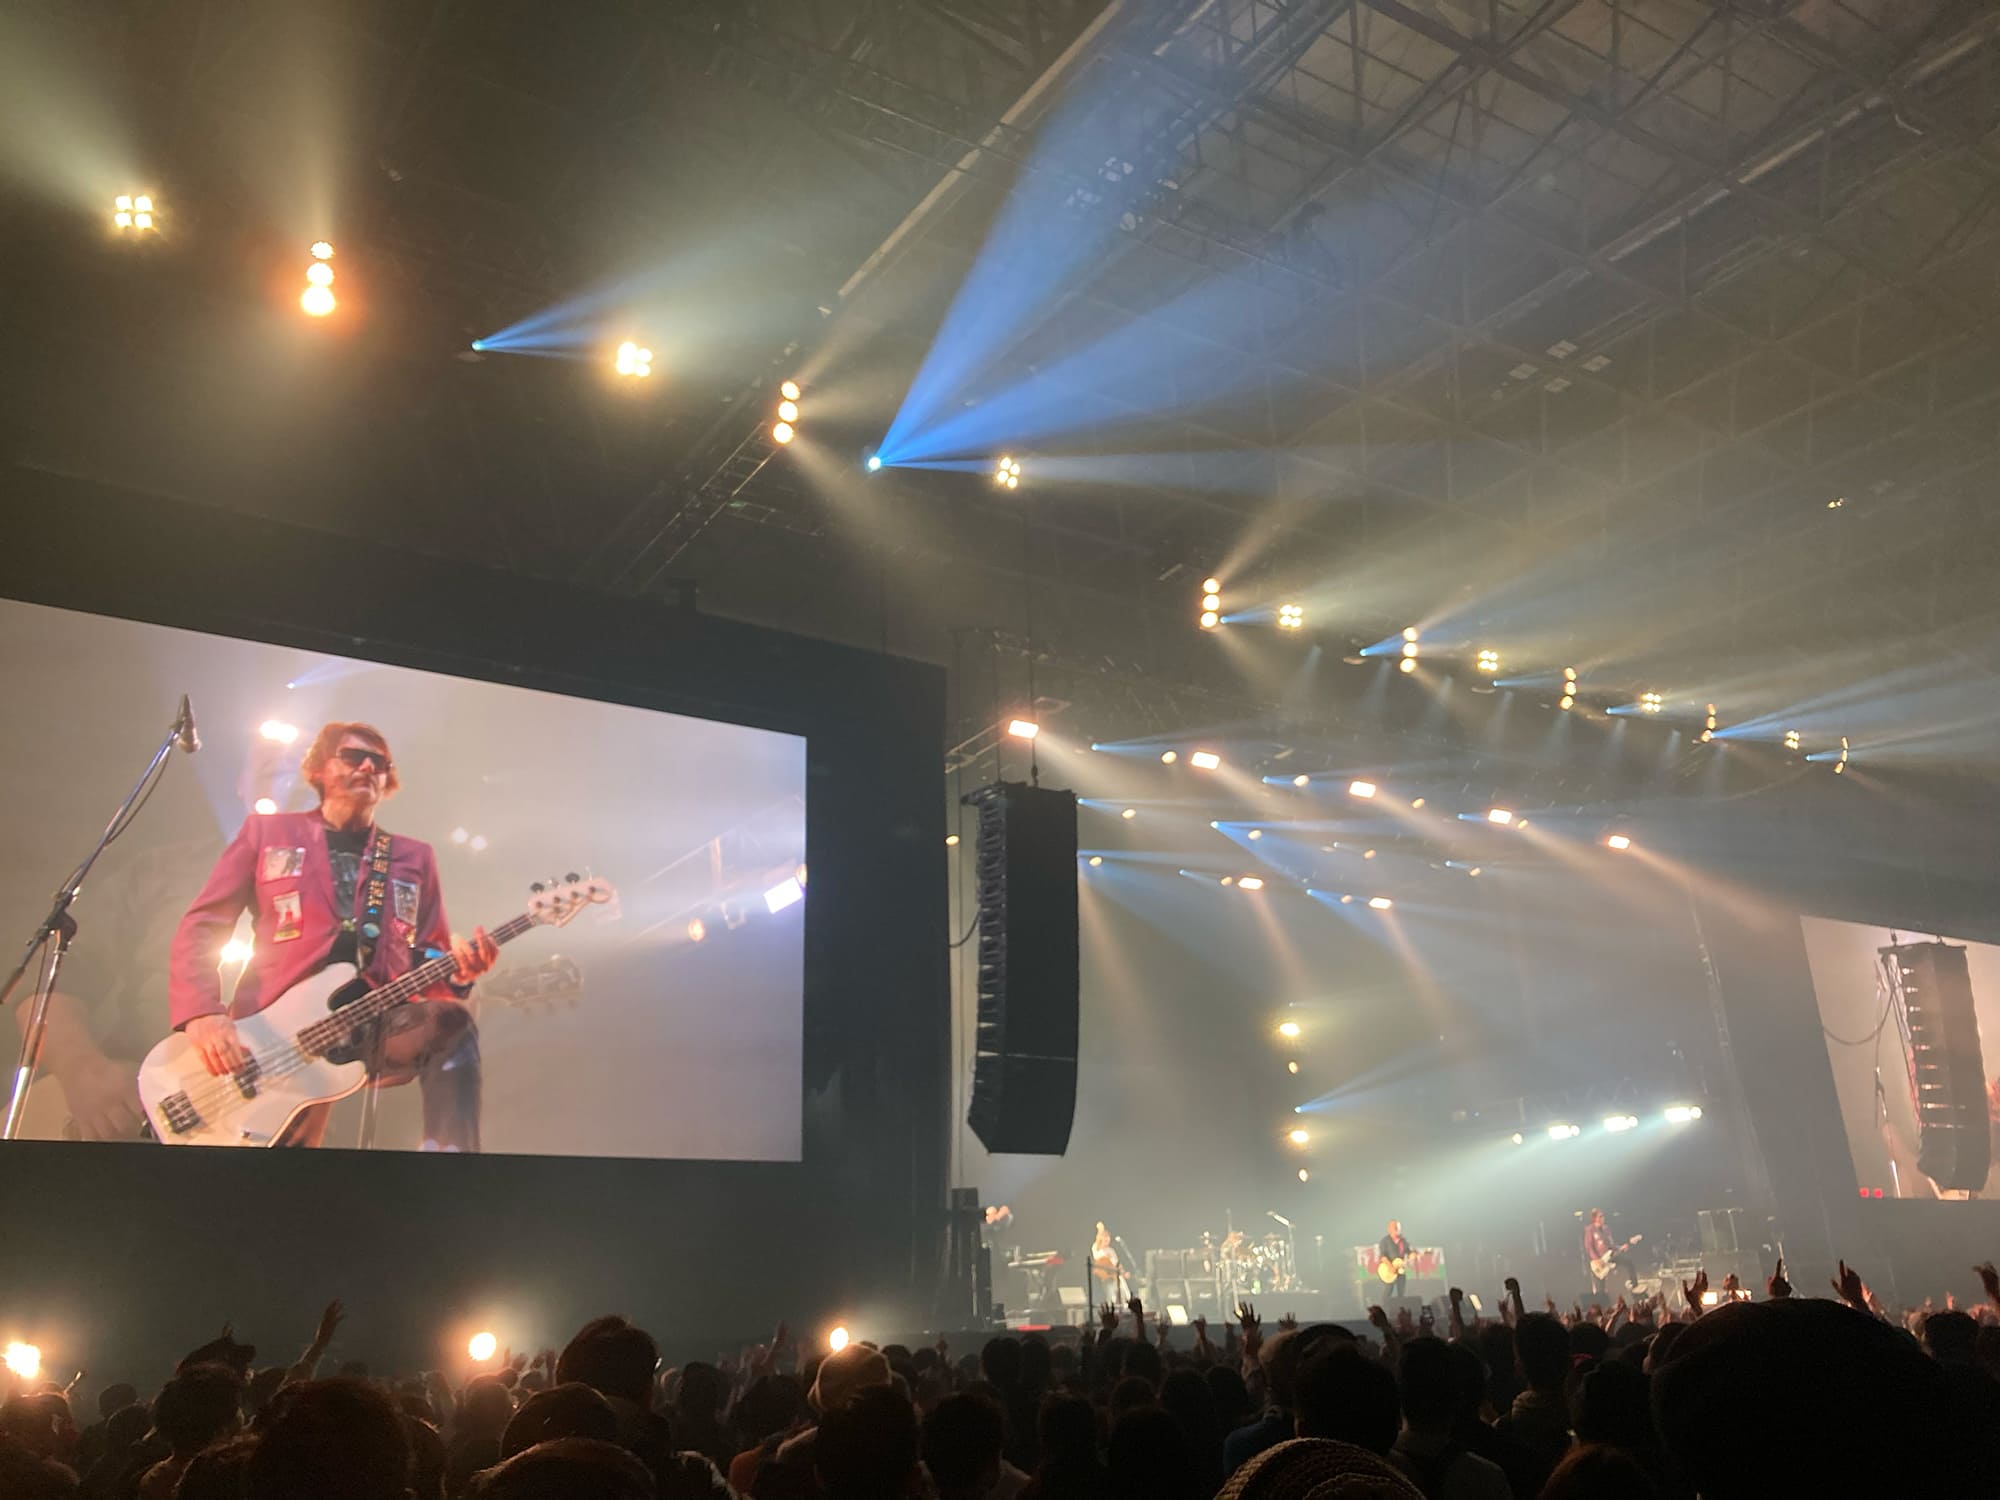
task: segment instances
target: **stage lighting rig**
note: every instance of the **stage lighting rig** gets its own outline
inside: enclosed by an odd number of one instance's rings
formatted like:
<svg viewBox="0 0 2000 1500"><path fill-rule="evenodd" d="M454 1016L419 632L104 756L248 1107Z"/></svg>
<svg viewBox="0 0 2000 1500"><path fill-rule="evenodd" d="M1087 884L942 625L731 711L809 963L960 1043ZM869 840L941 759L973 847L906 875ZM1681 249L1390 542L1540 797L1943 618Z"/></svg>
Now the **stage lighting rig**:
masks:
<svg viewBox="0 0 2000 1500"><path fill-rule="evenodd" d="M1632 846L1632 841L1629 836L1621 833L1613 833L1605 839L1606 846L1615 851L1628 851Z"/></svg>
<svg viewBox="0 0 2000 1500"><path fill-rule="evenodd" d="M994 480L997 486L1011 490L1019 487L1021 473L1020 462L1010 456L1003 455L999 460L994 473Z"/></svg>
<svg viewBox="0 0 2000 1500"><path fill-rule="evenodd" d="M117 229L144 232L156 230L157 225L153 198L148 194L118 194L114 200L114 225Z"/></svg>
<svg viewBox="0 0 2000 1500"><path fill-rule="evenodd" d="M780 445L786 445L793 441L801 415L800 401L801 389L795 381L785 380L779 387L780 401L776 408L776 420L770 431L771 440Z"/></svg>
<svg viewBox="0 0 2000 1500"><path fill-rule="evenodd" d="M1801 747L1801 734L1797 729L1785 731L1783 742L1786 749L1790 751L1798 751Z"/></svg>
<svg viewBox="0 0 2000 1500"><path fill-rule="evenodd" d="M1490 649L1482 649L1477 653L1476 668L1481 673L1489 676L1498 674L1500 663L1498 652Z"/></svg>
<svg viewBox="0 0 2000 1500"><path fill-rule="evenodd" d="M1662 695L1657 692L1646 692L1641 694L1640 705L1641 712L1648 714L1657 714L1661 712L1663 704Z"/></svg>
<svg viewBox="0 0 2000 1500"><path fill-rule="evenodd" d="M1718 727L1717 709L1715 703L1707 703L1706 708L1705 726L1700 736L1701 742L1707 743L1711 742Z"/></svg>
<svg viewBox="0 0 2000 1500"><path fill-rule="evenodd" d="M1562 696L1559 702L1559 708L1566 711L1573 708L1578 685L1578 675L1575 667L1564 667L1563 672L1563 683Z"/></svg>
<svg viewBox="0 0 2000 1500"><path fill-rule="evenodd" d="M1220 623L1220 579L1209 577L1203 581L1200 603L1199 625L1204 630L1214 630Z"/></svg>
<svg viewBox="0 0 2000 1500"><path fill-rule="evenodd" d="M331 262L334 252L332 243L320 239L309 247L309 261L305 270L306 286L300 296L300 307L309 317L322 318L332 313L338 305L332 287L335 275Z"/></svg>
<svg viewBox="0 0 2000 1500"><path fill-rule="evenodd" d="M636 378L649 378L652 372L653 350L627 339L617 347L614 360L614 371L621 376Z"/></svg>
<svg viewBox="0 0 2000 1500"><path fill-rule="evenodd" d="M1302 606L1295 604L1281 604L1276 615L1278 628L1296 631L1302 629L1304 624L1304 616Z"/></svg>

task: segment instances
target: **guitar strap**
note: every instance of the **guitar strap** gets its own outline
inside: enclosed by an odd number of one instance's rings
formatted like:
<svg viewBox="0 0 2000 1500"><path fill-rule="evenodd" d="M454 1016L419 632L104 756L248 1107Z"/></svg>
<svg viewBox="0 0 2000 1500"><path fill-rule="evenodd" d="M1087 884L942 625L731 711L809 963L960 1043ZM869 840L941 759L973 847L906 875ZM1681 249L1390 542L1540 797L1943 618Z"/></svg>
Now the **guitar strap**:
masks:
<svg viewBox="0 0 2000 1500"><path fill-rule="evenodd" d="M357 934L357 967L365 973L381 934L381 923L390 885L390 859L392 839L386 831L377 826L374 830L368 857L367 877L364 889L365 906Z"/></svg>

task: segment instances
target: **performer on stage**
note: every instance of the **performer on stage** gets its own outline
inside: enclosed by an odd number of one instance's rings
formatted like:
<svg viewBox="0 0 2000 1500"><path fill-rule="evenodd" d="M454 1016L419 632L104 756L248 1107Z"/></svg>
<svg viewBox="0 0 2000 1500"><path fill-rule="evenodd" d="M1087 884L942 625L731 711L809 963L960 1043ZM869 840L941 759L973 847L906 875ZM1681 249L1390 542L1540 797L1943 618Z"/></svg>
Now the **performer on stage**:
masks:
<svg viewBox="0 0 2000 1500"><path fill-rule="evenodd" d="M1386 1226L1387 1232L1377 1246L1382 1261L1390 1261L1409 1258L1411 1247L1403 1235L1399 1220L1391 1219ZM1407 1276L1407 1268L1397 1274L1392 1282L1388 1283L1391 1295L1401 1297L1405 1295Z"/></svg>
<svg viewBox="0 0 2000 1500"><path fill-rule="evenodd" d="M1101 1221L1096 1224L1096 1233L1090 1253L1091 1273L1098 1286L1099 1299L1122 1307L1133 1295L1130 1278L1122 1263L1107 1226Z"/></svg>
<svg viewBox="0 0 2000 1500"><path fill-rule="evenodd" d="M1606 1226L1604 1211L1600 1208L1593 1208L1589 1212L1583 1235L1583 1250L1591 1293L1595 1295L1603 1293L1609 1284L1609 1277L1599 1277L1591 1268L1591 1263L1600 1261L1614 1252L1614 1243Z"/></svg>
<svg viewBox="0 0 2000 1500"><path fill-rule="evenodd" d="M321 797L316 812L251 814L225 851L174 934L168 994L172 1023L196 1046L211 1074L224 1075L248 1061L231 1016L254 1015L298 981L333 962L354 962L373 987L394 980L435 954L449 951L458 964L453 979L389 1014L373 1041L371 1067L377 1087L421 1079L425 1150L479 1150L480 1076L476 1029L463 1001L497 957L497 947L481 927L468 939L452 935L445 916L432 846L376 827L379 805L401 785L385 737L369 724L335 722L322 727L303 759L303 775ZM216 956L245 909L255 913L254 945L225 1014ZM284 1134L280 1144L318 1146L324 1137L331 1104L303 1110Z"/></svg>

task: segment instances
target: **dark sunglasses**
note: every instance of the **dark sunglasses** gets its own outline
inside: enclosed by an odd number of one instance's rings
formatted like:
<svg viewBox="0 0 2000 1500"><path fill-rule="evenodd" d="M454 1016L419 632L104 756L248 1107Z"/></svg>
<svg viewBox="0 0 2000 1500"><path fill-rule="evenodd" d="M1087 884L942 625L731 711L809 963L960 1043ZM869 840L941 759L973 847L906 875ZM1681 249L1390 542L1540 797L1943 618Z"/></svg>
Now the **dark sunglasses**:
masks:
<svg viewBox="0 0 2000 1500"><path fill-rule="evenodd" d="M393 763L386 754L361 747L342 747L337 753L340 759L353 768L372 767L378 774L387 775L393 770Z"/></svg>

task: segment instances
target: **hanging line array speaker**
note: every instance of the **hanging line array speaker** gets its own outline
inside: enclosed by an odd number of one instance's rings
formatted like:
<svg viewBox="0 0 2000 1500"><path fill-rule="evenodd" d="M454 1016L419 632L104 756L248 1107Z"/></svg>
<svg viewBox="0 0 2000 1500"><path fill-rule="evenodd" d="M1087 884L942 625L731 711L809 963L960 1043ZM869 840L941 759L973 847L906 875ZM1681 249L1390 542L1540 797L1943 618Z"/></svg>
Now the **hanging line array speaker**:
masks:
<svg viewBox="0 0 2000 1500"><path fill-rule="evenodd" d="M969 794L963 800L977 811L976 871L978 911L975 1056L968 1124L989 1152L1059 1156L1066 1151L1074 1117L1079 1029L1079 961L1076 797L1072 792L1001 782Z"/></svg>

